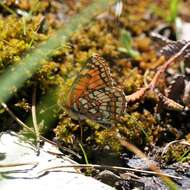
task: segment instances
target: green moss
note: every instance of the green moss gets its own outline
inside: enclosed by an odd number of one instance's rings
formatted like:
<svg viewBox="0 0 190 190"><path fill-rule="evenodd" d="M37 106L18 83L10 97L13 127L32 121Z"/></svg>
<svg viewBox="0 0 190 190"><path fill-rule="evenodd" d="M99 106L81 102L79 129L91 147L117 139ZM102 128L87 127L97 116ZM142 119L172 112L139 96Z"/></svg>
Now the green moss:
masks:
<svg viewBox="0 0 190 190"><path fill-rule="evenodd" d="M142 74L140 74L137 68L131 69L126 68L124 71L124 75L126 77L124 77L125 79L123 83L124 88L127 94L130 94L136 91L141 87L143 86L143 78Z"/></svg>
<svg viewBox="0 0 190 190"><path fill-rule="evenodd" d="M62 115L62 121L61 119L57 126L55 130L54 131L56 135L56 139L59 141L63 142L67 144L73 144L75 140L76 137L75 137L74 133L78 130L79 126L80 125L77 125L73 122L72 122L71 118L66 117L68 116Z"/></svg>
<svg viewBox="0 0 190 190"><path fill-rule="evenodd" d="M101 131L98 131L94 134L96 135L95 138L96 142L99 146L103 146L108 145L110 148L110 150L117 152L121 150L121 145L119 139L118 141L119 132L117 128L115 127L114 127L110 129L106 129Z"/></svg>
<svg viewBox="0 0 190 190"><path fill-rule="evenodd" d="M18 63L23 55L23 53L30 49L31 45L30 46L31 41L33 41L33 45L47 39L46 35L39 34L35 31L36 27L34 26L39 24L40 15L35 17L31 20L27 22L27 27L28 29L26 34L24 34L23 29L23 24L22 19L19 18L14 16L8 16L8 17L0 19L0 32L1 30L0 37L0 55L1 69L3 69L8 65Z"/></svg>
<svg viewBox="0 0 190 190"><path fill-rule="evenodd" d="M120 132L125 139L130 142L138 146L146 145L147 144L152 144L154 141L154 132L156 124L156 121L154 117L149 111L145 110L144 109L143 113L135 112L129 115L125 115L123 118L123 120L122 124L120 124L119 128Z"/></svg>
<svg viewBox="0 0 190 190"><path fill-rule="evenodd" d="M91 54L95 52L100 54L100 55L112 57L116 57L120 54L117 49L119 46L119 42L117 38L116 39L113 32L115 27L108 22L103 20L102 21L98 21L89 27L87 27L80 31L76 33L75 34L71 39L71 44L75 44L74 49L74 53L76 56L76 61L80 62L84 62ZM119 32L117 35L119 36Z"/></svg>
<svg viewBox="0 0 190 190"><path fill-rule="evenodd" d="M166 152L162 157L162 162L164 162L166 164L170 164L176 162L186 162L190 161L190 149L188 144L179 143L175 143L175 144L170 145L166 151Z"/></svg>

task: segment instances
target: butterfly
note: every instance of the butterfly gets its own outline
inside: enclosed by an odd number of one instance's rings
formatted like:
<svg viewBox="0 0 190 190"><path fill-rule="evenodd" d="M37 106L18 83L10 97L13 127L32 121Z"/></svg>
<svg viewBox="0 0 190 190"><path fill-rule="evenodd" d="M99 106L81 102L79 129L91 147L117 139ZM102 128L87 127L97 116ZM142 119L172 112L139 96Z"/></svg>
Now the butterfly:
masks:
<svg viewBox="0 0 190 190"><path fill-rule="evenodd" d="M94 55L90 57L86 64L81 70L77 77L74 81L68 93L66 100L65 108L68 113L73 119L80 120L89 119L101 124L110 124L114 123L119 120L121 116L125 113L127 104L126 98L124 93L121 89L117 87L115 82L111 76L110 69L107 62L103 58L98 55Z"/></svg>

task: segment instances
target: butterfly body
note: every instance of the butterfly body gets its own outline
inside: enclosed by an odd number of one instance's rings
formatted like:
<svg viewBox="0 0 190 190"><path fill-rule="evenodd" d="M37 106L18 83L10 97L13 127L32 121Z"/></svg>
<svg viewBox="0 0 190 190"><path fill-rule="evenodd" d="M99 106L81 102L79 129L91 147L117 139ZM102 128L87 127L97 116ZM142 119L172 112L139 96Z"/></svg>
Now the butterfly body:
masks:
<svg viewBox="0 0 190 190"><path fill-rule="evenodd" d="M65 106L68 112L73 119L82 120L87 118L96 121L97 123L110 124L118 120L120 120L120 116L124 114L126 110L126 99L123 91L116 86L111 76L110 70L108 64L104 60L104 59L97 55L93 55L89 60L84 68L80 71L79 75L73 84L67 96L66 106Z"/></svg>

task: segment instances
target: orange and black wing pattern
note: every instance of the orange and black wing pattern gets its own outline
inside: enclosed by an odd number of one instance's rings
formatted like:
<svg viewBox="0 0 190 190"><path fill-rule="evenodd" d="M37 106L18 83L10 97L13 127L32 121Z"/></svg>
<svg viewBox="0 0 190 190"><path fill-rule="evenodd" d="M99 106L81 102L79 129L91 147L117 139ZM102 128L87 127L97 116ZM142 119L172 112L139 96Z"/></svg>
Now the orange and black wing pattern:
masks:
<svg viewBox="0 0 190 190"><path fill-rule="evenodd" d="M95 121L99 123L104 123L106 124L111 123L119 119L120 116L125 112L126 106L126 99L124 94L122 90L116 87L114 82L111 76L110 69L108 65L103 58L97 55L93 55L89 60L85 66L80 72L78 76L74 82L68 94L66 107L72 114L73 118L79 119L83 119L87 118Z"/></svg>

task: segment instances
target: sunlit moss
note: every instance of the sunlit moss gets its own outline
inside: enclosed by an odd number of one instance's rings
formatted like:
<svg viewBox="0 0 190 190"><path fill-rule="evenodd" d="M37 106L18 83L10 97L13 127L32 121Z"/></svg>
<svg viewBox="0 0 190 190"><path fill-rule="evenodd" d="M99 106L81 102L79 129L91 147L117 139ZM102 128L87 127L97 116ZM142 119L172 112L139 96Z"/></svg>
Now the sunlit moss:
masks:
<svg viewBox="0 0 190 190"><path fill-rule="evenodd" d="M104 21L98 21L89 27L85 28L82 30L74 34L74 35L71 39L71 43L75 43L74 49L74 53L76 56L76 60L80 62L81 61L86 60L86 58L90 56L93 52L100 53L98 54L111 57L115 57L119 55L119 53L117 50L119 43L118 39L116 38L115 37L113 33L114 29L112 25L106 21L102 20Z"/></svg>
<svg viewBox="0 0 190 190"><path fill-rule="evenodd" d="M123 117L123 121L122 124L119 125L120 132L125 139L126 137L126 140L135 144L139 146L139 145L152 144L154 141L154 132L156 125L156 121L154 117L149 111L145 110L144 111L142 114L137 112L135 112L129 115L128 114Z"/></svg>
<svg viewBox="0 0 190 190"><path fill-rule="evenodd" d="M100 145L104 146L107 145L109 146L111 150L118 152L120 149L121 151L121 146L120 142L118 138L120 136L119 133L118 129L114 127L115 128L107 129L103 130L99 132L97 131L95 134L95 139L97 144Z"/></svg>
<svg viewBox="0 0 190 190"><path fill-rule="evenodd" d="M33 0L27 1L29 0L24 0L17 2L14 1L16 0L7 0L3 1L4 5L8 7L14 7L19 8L26 11L30 11L34 14L38 12L41 12L45 10L45 8L47 8L49 4L48 1L42 0L43 1L37 0Z"/></svg>
<svg viewBox="0 0 190 190"><path fill-rule="evenodd" d="M67 144L73 144L74 141L76 137L75 136L75 132L78 130L79 126L72 122L71 118L66 117L68 116L63 116L59 123L58 124L55 130L54 131L56 135L56 139L59 141L63 142Z"/></svg>
<svg viewBox="0 0 190 190"><path fill-rule="evenodd" d="M188 144L185 144L176 142L176 143L173 144L168 147L165 153L166 154L163 154L162 158L162 162L167 163L165 164L170 164L176 162L186 162L190 161L190 149Z"/></svg>
<svg viewBox="0 0 190 190"><path fill-rule="evenodd" d="M151 17L151 19L147 18L149 16L150 12L147 12L150 10L150 6L152 2L151 0L147 0L145 1L138 1L138 5L135 3L130 3L125 5L127 6L124 6L123 14L121 16L120 21L124 26L137 35L139 35L143 33L144 32L148 31L152 28L157 25L159 25L160 21L159 19L155 17Z"/></svg>
<svg viewBox="0 0 190 190"><path fill-rule="evenodd" d="M33 43L33 45L47 39L47 36L46 36L42 34L38 34L36 31L35 33L36 27L35 25L39 25L39 15L35 20L35 17L31 20L26 23L28 29L26 34L24 34L23 28L23 24L22 19L19 18L14 16L8 16L8 17L0 19L0 32L1 30L0 37L0 60L3 64L5 67L10 64L19 63L24 52L25 52L31 48L31 40Z"/></svg>
<svg viewBox="0 0 190 190"><path fill-rule="evenodd" d="M143 86L143 78L142 74L140 74L137 68L133 69L125 69L124 71L125 79L122 85L123 85L124 88L128 94L132 94L131 93L136 91L141 87Z"/></svg>

